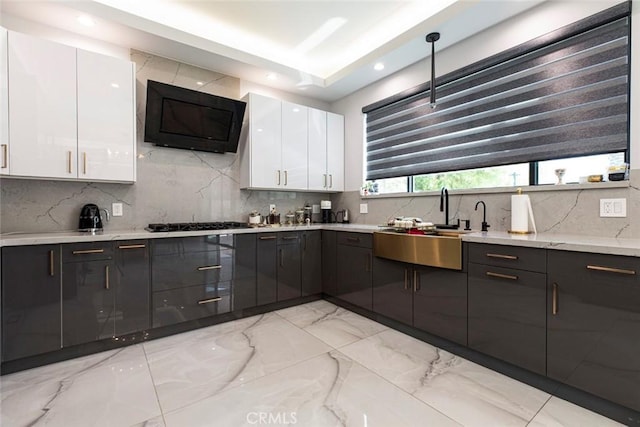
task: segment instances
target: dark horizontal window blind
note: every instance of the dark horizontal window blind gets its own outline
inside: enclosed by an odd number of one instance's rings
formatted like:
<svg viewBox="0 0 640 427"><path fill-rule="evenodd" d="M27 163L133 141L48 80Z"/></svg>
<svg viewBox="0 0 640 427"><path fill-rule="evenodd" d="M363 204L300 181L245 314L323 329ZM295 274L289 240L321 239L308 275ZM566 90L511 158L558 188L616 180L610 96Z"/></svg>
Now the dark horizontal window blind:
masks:
<svg viewBox="0 0 640 427"><path fill-rule="evenodd" d="M437 109L430 109L428 89L366 111L367 180L433 173L623 151L628 149L629 48L630 24L627 16L506 59L503 54L499 62L437 85Z"/></svg>

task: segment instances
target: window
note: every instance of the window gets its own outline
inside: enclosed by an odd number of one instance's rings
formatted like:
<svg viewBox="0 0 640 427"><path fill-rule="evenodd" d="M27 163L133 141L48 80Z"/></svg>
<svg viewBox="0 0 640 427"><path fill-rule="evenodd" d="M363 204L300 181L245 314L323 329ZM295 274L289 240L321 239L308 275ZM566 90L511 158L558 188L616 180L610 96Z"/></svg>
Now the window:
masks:
<svg viewBox="0 0 640 427"><path fill-rule="evenodd" d="M565 169L564 182L578 181L582 175L604 174L608 165L627 161L629 141L629 2L614 7L545 36L444 76L438 80L438 101L436 110L429 107L429 85L425 84L363 108L366 118L366 152L367 178L379 192L399 188L404 181L406 191L430 191L445 185L450 188L477 188L516 185L549 184L557 182L556 169Z"/></svg>

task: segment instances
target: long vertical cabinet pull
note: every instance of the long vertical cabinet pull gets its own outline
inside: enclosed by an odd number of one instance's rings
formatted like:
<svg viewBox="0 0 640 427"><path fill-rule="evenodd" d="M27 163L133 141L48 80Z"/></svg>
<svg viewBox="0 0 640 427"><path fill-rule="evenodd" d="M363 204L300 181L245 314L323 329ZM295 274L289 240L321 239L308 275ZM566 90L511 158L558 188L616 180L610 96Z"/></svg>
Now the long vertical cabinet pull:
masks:
<svg viewBox="0 0 640 427"><path fill-rule="evenodd" d="M558 313L558 285L557 283L553 283L552 288L552 314L555 315Z"/></svg>
<svg viewBox="0 0 640 427"><path fill-rule="evenodd" d="M420 289L419 284L418 271L416 270L414 270L413 275L413 288L414 292L416 292Z"/></svg>
<svg viewBox="0 0 640 427"><path fill-rule="evenodd" d="M323 188L327 188L327 174L323 174Z"/></svg>
<svg viewBox="0 0 640 427"><path fill-rule="evenodd" d="M407 268L405 268L404 271L404 289L407 290L409 289L408 282L408 273L409 273Z"/></svg>
<svg viewBox="0 0 640 427"><path fill-rule="evenodd" d="M105 266L105 289L109 290L110 288L110 282L109 265Z"/></svg>
<svg viewBox="0 0 640 427"><path fill-rule="evenodd" d="M70 175L72 172L72 151L68 151L67 154L67 170Z"/></svg>
<svg viewBox="0 0 640 427"><path fill-rule="evenodd" d="M287 186L288 184L288 172L286 169L284 172L284 185Z"/></svg>
<svg viewBox="0 0 640 427"><path fill-rule="evenodd" d="M49 275L53 277L55 274L54 254L54 252L55 251L51 250L49 252Z"/></svg>
<svg viewBox="0 0 640 427"><path fill-rule="evenodd" d="M279 255L280 261L279 263L281 268L284 268L283 257L283 250L281 249L279 249Z"/></svg>
<svg viewBox="0 0 640 427"><path fill-rule="evenodd" d="M281 171L279 170L276 171L277 179L277 184L278 186L281 185Z"/></svg>
<svg viewBox="0 0 640 427"><path fill-rule="evenodd" d="M332 174L329 174L329 188L332 188L333 186Z"/></svg>
<svg viewBox="0 0 640 427"><path fill-rule="evenodd" d="M1 145L2 149L2 166L1 166L3 169L8 167L8 146L7 144L3 144Z"/></svg>
<svg viewBox="0 0 640 427"><path fill-rule="evenodd" d="M83 174L85 174L86 176L87 170L87 153L85 152L83 152Z"/></svg>

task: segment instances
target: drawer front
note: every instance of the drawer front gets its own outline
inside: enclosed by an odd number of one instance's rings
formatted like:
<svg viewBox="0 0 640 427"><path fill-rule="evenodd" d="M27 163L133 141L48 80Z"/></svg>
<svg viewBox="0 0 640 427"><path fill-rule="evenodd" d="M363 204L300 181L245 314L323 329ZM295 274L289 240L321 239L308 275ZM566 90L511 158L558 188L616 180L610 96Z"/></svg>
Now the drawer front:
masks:
<svg viewBox="0 0 640 427"><path fill-rule="evenodd" d="M165 326L224 313L231 311L231 305L230 282L226 282L215 285L203 285L165 291L153 292L153 327Z"/></svg>
<svg viewBox="0 0 640 427"><path fill-rule="evenodd" d="M633 257L564 251L548 250L549 270L554 272L554 281L558 275L558 280L565 280L569 279L576 282L592 281L604 285L628 285L636 289L640 284L640 258Z"/></svg>
<svg viewBox="0 0 640 427"><path fill-rule="evenodd" d="M287 244L295 244L299 243L300 238L298 232L282 232L278 233L278 245Z"/></svg>
<svg viewBox="0 0 640 427"><path fill-rule="evenodd" d="M190 286L208 284L213 284L232 280L233 276L234 255L233 250L222 250L220 251L187 253L172 255L153 256L152 261L152 286L154 291L173 289Z"/></svg>
<svg viewBox="0 0 640 427"><path fill-rule="evenodd" d="M222 234L220 235L214 235L191 237L154 239L152 242L152 256L161 255L169 255L202 252L207 252L222 249L232 249L234 246L233 234Z"/></svg>
<svg viewBox="0 0 640 427"><path fill-rule="evenodd" d="M546 249L528 248L515 246L484 244L471 243L469 246L469 262L480 264L531 271L545 273L546 271Z"/></svg>
<svg viewBox="0 0 640 427"><path fill-rule="evenodd" d="M61 245L62 251L62 263L91 261L96 260L108 260L113 259L113 246L112 242L88 242L86 243L81 243L65 244Z"/></svg>
<svg viewBox="0 0 640 427"><path fill-rule="evenodd" d="M344 232L337 232L337 243L339 244L359 247L366 248L372 248L373 244L373 238L372 234L366 233Z"/></svg>

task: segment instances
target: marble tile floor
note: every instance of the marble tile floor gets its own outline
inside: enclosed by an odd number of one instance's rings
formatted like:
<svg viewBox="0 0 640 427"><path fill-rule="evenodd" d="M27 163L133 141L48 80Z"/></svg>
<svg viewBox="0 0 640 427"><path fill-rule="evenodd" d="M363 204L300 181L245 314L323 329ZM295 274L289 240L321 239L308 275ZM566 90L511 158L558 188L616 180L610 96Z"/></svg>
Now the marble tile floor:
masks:
<svg viewBox="0 0 640 427"><path fill-rule="evenodd" d="M391 329L325 301L315 302L172 336L0 377L0 423L3 427L24 426L218 426L295 425L307 427L342 426L582 426L614 426L618 423Z"/></svg>

